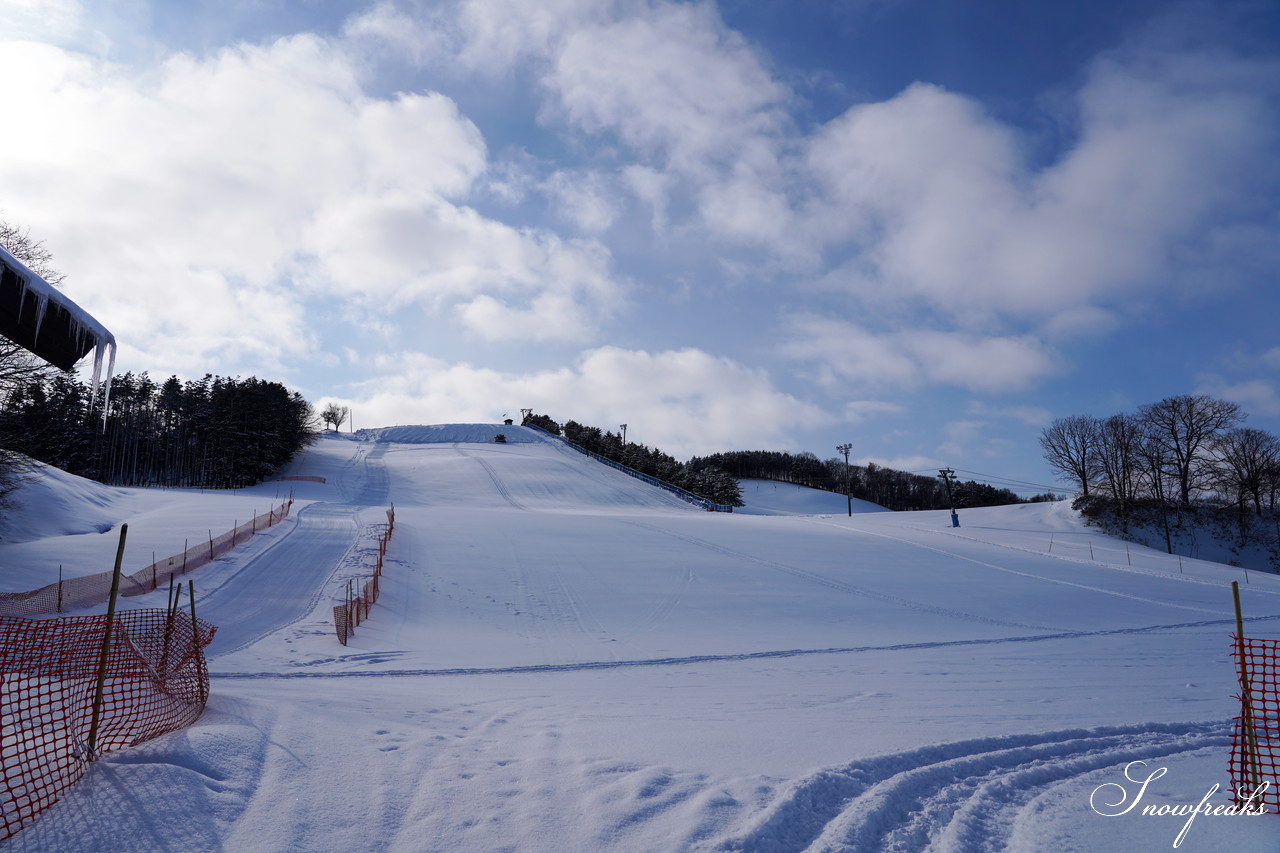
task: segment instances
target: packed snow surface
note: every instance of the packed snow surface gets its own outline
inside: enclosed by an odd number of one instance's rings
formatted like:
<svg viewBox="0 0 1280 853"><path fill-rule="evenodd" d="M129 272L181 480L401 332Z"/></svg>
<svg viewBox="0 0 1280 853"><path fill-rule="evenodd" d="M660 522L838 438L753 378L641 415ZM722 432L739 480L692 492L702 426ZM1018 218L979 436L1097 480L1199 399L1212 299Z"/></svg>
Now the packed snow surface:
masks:
<svg viewBox="0 0 1280 853"><path fill-rule="evenodd" d="M106 757L68 796L5 846L12 851L686 851L1115 851L1280 849L1280 817L1199 815L1179 840L1188 818L1142 813L1143 806L1225 804L1231 717L1239 711L1229 638L1234 628L1230 582L1241 581L1249 635L1278 637L1280 578L1125 545L1084 527L1065 503L960 510L961 528L951 528L949 513L848 512L843 496L745 482L746 512L706 513L527 428L483 424L394 428L323 437L283 473L326 479L269 483L234 494L92 488L52 471L27 493L47 521L0 545L2 576L48 582L47 571L129 523L128 570L182 544L295 490L291 518L194 575L199 613L220 626L210 652L213 690L205 716L191 728ZM378 603L345 648L332 631L331 609L350 579L366 576L390 504L396 520ZM127 600L124 606L163 606L164 592Z"/></svg>

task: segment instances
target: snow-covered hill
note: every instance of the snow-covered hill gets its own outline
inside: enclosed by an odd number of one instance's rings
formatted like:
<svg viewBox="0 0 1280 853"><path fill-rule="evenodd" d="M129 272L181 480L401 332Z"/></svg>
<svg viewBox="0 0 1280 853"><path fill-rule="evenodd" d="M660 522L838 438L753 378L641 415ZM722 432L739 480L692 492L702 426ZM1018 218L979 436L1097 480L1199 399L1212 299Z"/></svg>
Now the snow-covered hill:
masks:
<svg viewBox="0 0 1280 853"><path fill-rule="evenodd" d="M1230 581L1241 580L1251 635L1278 636L1280 579L1166 555L1120 542L1083 527L1065 503L964 510L957 530L946 513L847 512L844 497L746 485L747 512L708 514L519 426L465 425L399 428L325 437L285 473L325 479L268 484L234 495L113 489L105 503L70 502L50 534L123 521L178 542L220 526L225 501L265 502L282 487L298 489L293 518L194 575L201 612L222 626L210 649L213 689L208 711L192 728L105 758L69 796L6 846L13 851L183 850L584 851L1140 851L1169 850L1187 818L1098 813L1139 786L1124 777L1167 770L1142 794L1150 804L1195 804L1226 777L1227 721L1238 709L1228 638L1233 628ZM376 526L392 502L398 518L377 607L346 648L336 643L329 609L347 580L366 572ZM1280 845L1280 820L1200 816L1179 850L1271 850ZM0 544L3 574L16 577L78 554L74 536L51 535L21 544ZM34 495L80 489L54 475Z"/></svg>
<svg viewBox="0 0 1280 853"><path fill-rule="evenodd" d="M747 514L760 515L810 515L885 512L885 508L877 504L855 498L851 501L839 494L771 480L744 479L739 482L745 506L736 511Z"/></svg>

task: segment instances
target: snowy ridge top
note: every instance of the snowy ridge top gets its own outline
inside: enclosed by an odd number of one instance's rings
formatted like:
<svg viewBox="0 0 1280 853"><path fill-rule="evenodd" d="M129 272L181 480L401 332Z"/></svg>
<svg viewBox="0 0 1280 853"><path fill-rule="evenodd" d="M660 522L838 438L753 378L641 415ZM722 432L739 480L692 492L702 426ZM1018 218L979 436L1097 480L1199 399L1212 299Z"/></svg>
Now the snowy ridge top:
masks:
<svg viewBox="0 0 1280 853"><path fill-rule="evenodd" d="M491 443L497 434L503 434L508 443L543 443L547 439L535 431L520 426L500 424L476 423L460 423L462 424L407 425L357 430L356 435L363 440L380 442L412 444L455 443Z"/></svg>

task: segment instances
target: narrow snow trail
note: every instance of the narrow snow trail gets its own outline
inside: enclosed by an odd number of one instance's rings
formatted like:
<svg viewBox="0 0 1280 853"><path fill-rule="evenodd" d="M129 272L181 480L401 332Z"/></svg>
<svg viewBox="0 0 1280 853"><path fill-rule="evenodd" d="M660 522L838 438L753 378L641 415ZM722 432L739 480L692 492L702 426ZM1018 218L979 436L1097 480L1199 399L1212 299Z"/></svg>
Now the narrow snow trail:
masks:
<svg viewBox="0 0 1280 853"><path fill-rule="evenodd" d="M197 602L200 616L219 627L207 654L212 659L235 652L307 616L316 606L330 577L354 545L359 531L358 513L363 508L385 504L388 493L388 477L382 460L387 448L386 444L356 445L356 451L341 472L340 487L348 502L320 502L299 510L295 529L252 559L223 584Z"/></svg>
<svg viewBox="0 0 1280 853"><path fill-rule="evenodd" d="M199 616L219 627L208 652L210 659L234 652L305 616L313 609L324 584L353 543L358 531L354 507L315 503L298 512L297 526L285 537L251 561L213 592L197 600Z"/></svg>

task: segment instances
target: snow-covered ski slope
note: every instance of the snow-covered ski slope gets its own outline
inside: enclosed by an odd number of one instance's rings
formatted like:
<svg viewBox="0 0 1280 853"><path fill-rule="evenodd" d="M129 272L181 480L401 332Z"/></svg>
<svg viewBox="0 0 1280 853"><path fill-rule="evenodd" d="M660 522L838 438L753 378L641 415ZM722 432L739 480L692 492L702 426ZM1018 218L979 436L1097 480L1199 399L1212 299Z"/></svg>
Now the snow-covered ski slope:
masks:
<svg viewBox="0 0 1280 853"><path fill-rule="evenodd" d="M844 498L807 494L761 496L756 513L707 513L530 431L499 424L395 428L324 438L286 473L326 477L326 483L298 482L294 517L195 575L200 612L225 626L212 647L213 693L205 717L190 729L106 758L65 800L6 846L22 851L679 851L1138 851L1170 849L1187 819L1107 806L1154 772L1141 805L1195 805L1226 778L1228 720L1237 710L1229 641L1233 625L1230 585L1243 571L1127 546L1081 526L1065 503L961 511L962 528L951 529L947 513L844 512ZM349 578L362 576L389 503L397 517L378 604L345 649L333 636L329 609ZM1280 817L1197 816L1179 850L1273 850L1280 847ZM1280 636L1280 578L1251 573L1242 588L1252 635ZM168 491L166 511L147 503L147 529L170 513L179 522L218 496ZM38 546L72 553L65 536L0 547L0 561ZM93 502L94 524L137 501ZM274 496L278 482L236 497ZM145 595L127 606L155 606Z"/></svg>

